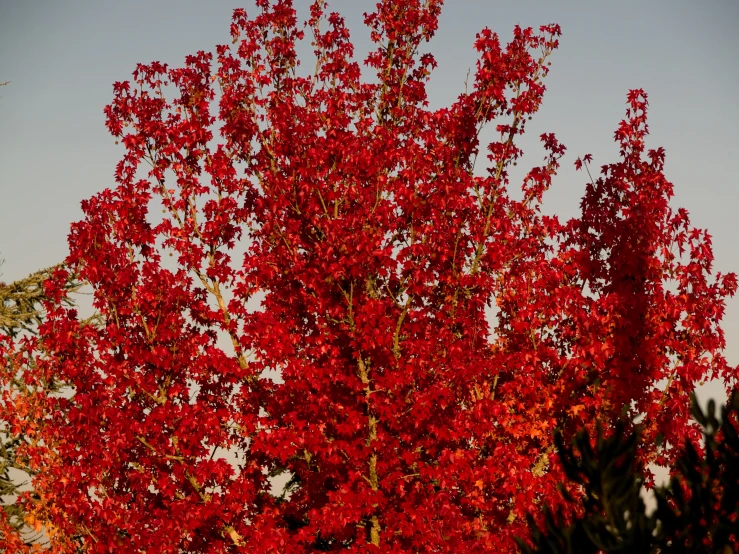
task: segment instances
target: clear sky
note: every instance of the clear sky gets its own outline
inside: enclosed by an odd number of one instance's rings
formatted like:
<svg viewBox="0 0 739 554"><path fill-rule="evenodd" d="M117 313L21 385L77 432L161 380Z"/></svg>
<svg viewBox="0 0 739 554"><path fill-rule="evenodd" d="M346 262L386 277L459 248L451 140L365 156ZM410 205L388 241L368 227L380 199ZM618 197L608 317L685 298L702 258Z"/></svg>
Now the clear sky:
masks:
<svg viewBox="0 0 739 554"><path fill-rule="evenodd" d="M645 88L650 100L651 147L664 146L667 152L666 176L676 185L673 205L687 207L695 225L708 228L713 236L717 270L739 272L739 181L737 163L739 156L739 3L734 0L680 0L558 1L446 0L437 35L430 47L439 63L429 90L433 107L450 103L462 89L467 69L475 63L473 44L475 33L487 25L507 40L514 25L531 26L554 22L564 29L560 48L554 55L543 107L528 129L531 137L554 131L569 149L562 172L545 198L546 210L567 217L576 215L584 184L583 175L575 173L571 164L577 156L592 152L596 166L616 160L617 149L611 137L625 110L625 94L629 88ZM81 217L80 201L111 185L114 168L123 151L105 131L103 109L112 97L112 82L129 78L136 63L157 60L178 65L187 54L228 42L230 14L238 6L254 12L252 1L130 0L123 2L92 0L0 0L0 81L13 81L0 89L0 257L5 259L2 280L10 281L61 261L67 254L66 237L70 223ZM334 0L331 6L345 15L360 56L369 48L368 34L362 24L362 12L373 10L374 0ZM739 298L730 299L725 320L729 362L739 364ZM306 14L307 0L295 0L300 14ZM715 397L720 387L713 385L708 392ZM541 159L536 151L529 165Z"/></svg>

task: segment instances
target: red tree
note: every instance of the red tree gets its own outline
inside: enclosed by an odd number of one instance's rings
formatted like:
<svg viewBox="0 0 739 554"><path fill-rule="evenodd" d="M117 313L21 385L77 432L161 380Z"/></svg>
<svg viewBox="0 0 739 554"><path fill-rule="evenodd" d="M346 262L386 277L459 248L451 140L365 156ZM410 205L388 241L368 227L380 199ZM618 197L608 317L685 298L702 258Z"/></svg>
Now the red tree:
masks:
<svg viewBox="0 0 739 554"><path fill-rule="evenodd" d="M561 474L550 436L555 427L568 432L597 418L644 416L643 461L669 461L674 447L697 433L689 422L689 391L705 376L736 377L721 355L723 300L737 288L734 275L712 277L710 239L668 206L673 187L663 177L663 151L646 151L646 94L630 92L627 117L616 132L622 161L603 167L601 178L590 183L582 203L582 217L565 224L541 214L540 205L565 149L551 133L541 136L548 157L524 177L522 199L509 195L509 170L522 154L516 141L541 103L550 55L557 46L559 26L516 30L506 46L487 28L474 41L479 56L471 88L447 108L430 110L425 90L435 59L418 51L436 30L441 0L384 0L365 19L376 47L363 63L371 78L363 81L343 19L315 1L306 28L317 58L313 74L299 74L296 45L305 35L289 0L259 0L256 18L236 10L231 27L232 45L189 56L181 69L156 62L136 67L133 81L114 84L114 100L106 110L109 130L127 149L115 172L117 185L82 203L86 218L72 226L68 265L92 286L101 326L80 325L75 311L51 302L28 373L64 381L71 393L44 397L42 439L28 456L44 469L35 485L63 551L82 547L89 552L297 552L331 550L402 552L514 552L513 536L525 534L525 514L557 501ZM270 494L270 474L289 478L282 495ZM480 145L480 130L493 124L500 138ZM46 291L60 301L62 274Z"/></svg>

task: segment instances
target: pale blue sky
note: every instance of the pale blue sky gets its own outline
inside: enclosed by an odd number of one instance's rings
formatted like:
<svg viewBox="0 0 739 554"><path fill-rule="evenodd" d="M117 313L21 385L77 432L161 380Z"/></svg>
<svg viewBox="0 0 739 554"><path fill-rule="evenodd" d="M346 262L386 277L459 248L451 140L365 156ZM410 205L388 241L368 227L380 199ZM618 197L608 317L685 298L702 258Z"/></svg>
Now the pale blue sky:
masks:
<svg viewBox="0 0 739 554"><path fill-rule="evenodd" d="M667 176L676 184L674 204L687 207L696 226L707 227L713 235L717 270L739 272L739 179L736 164L739 153L739 32L739 3L733 0L593 1L576 2L447 0L432 50L439 64L429 91L433 106L449 103L462 89L467 69L474 64L473 35L486 25L507 39L514 25L562 24L561 48L554 55L543 108L529 128L531 138L552 130L569 147L563 170L545 200L547 210L565 216L576 215L584 186L583 175L574 173L571 162L579 155L593 153L596 166L617 159L612 134L623 114L626 90L644 87L650 99L651 145L667 148ZM112 81L128 79L136 63L158 60L178 65L186 54L228 41L229 18L234 7L253 11L252 1L134 0L119 2L96 0L0 0L0 80L13 82L0 90L0 257L5 257L3 280L12 280L60 261L67 253L66 238L69 224L81 216L79 201L111 185L114 167L122 152L104 128L103 108L112 98ZM361 13L372 9L374 2L362 0L333 1L331 6L345 14L360 56L368 49L368 35L361 23ZM730 299L725 321L729 361L739 364L739 299ZM307 0L296 1L300 13L305 13ZM540 158L536 150L530 164Z"/></svg>

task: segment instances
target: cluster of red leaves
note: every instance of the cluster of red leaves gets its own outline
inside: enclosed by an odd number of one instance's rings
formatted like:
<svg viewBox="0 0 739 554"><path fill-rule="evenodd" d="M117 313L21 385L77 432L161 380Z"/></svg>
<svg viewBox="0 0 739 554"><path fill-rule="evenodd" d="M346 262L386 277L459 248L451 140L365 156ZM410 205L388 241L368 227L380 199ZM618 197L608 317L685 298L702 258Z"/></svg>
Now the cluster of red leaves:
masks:
<svg viewBox="0 0 739 554"><path fill-rule="evenodd" d="M127 150L116 171L117 185L82 203L86 218L71 227L69 263L92 287L102 326L81 325L75 312L51 302L28 372L53 376L69 385L71 394L45 397L42 445L29 456L46 469L35 490L54 509L46 514L60 535L89 552L297 552L327 550L402 552L514 552L513 536L525 536L525 514L557 501L561 474L551 440L553 428L571 431L596 417L643 416L643 460L669 461L673 447L697 432L689 422L689 391L705 376L736 377L721 355L723 300L736 289L735 276L711 276L711 240L668 204L673 189L663 176L663 151L645 151L646 97L642 90L629 93L627 117L616 133L622 156L586 188L581 218L564 224L541 214L540 205L565 150L552 134L541 135L548 156L524 178L522 199L509 195L509 170L523 155L516 142L542 101L549 56L557 46L559 26L515 30L507 46L487 28L474 41L479 55L471 88L447 108L430 110L425 91L435 60L418 51L436 30L442 0L383 0L364 18L376 47L364 61L365 81L342 18L315 1L306 27L299 25L290 0L259 0L256 18L237 9L231 27L233 45L189 56L181 69L158 63L137 66L133 82L116 82L106 121ZM295 47L307 31L315 51L315 71L301 76ZM478 138L484 125L495 125L500 137L483 148ZM270 494L270 474L289 477L284 495ZM50 296L62 294L59 283L48 282ZM474 169L481 150L486 167Z"/></svg>

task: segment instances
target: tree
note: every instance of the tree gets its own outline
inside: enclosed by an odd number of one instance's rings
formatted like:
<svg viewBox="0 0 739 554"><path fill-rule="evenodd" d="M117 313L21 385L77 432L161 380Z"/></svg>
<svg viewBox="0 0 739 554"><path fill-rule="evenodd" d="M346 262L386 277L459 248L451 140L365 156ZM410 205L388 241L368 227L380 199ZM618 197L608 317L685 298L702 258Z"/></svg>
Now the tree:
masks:
<svg viewBox="0 0 739 554"><path fill-rule="evenodd" d="M564 490L567 501L578 505L580 515L568 526L563 526L552 510L545 509L545 529L539 529L534 523L531 539L534 547L523 541L518 541L524 554L543 553L636 552L643 553L656 552L676 554L733 553L739 551L739 440L739 391L735 390L723 408L721 422L716 418L714 400L709 401L707 413L703 412L693 396L693 415L704 429L704 444L700 449L687 441L677 457L669 484L655 489L657 508L649 517L640 493L643 483L637 457L638 433L624 434L621 425L607 438L599 431L594 447L587 431L579 432L572 446L565 445L559 436L558 451L569 482L583 488L583 498L575 499Z"/></svg>
<svg viewBox="0 0 739 554"><path fill-rule="evenodd" d="M0 353L2 357L0 368L0 380L3 402L0 406L0 495L3 509L0 513L0 552L18 552L24 547L39 542L43 537L40 522L36 526L36 515L44 503L42 498L32 490L25 495L29 501L24 505L19 500L22 491L32 477L39 475L43 467L30 463L27 449L32 448L38 440L38 427L43 424L37 398L62 392L62 384L54 379L40 381L36 379L32 360L16 355L14 345L19 346L21 351L31 348L32 339L44 317L43 302L47 300L43 285L59 267L52 267L34 273L22 279L9 283L0 282ZM73 293L79 290L81 283L70 275L65 284L66 293ZM68 306L74 305L70 297L65 297L64 304Z"/></svg>
<svg viewBox="0 0 739 554"><path fill-rule="evenodd" d="M664 553L669 546L676 553L700 553L719 552L731 554L739 551L739 450L739 389L735 389L723 407L720 422L716 416L714 400L709 402L707 413L703 412L694 398L693 405L693 415L704 429L704 448L698 448L688 442L676 461L675 468L668 487L657 489L657 510L654 517L659 523L657 530L657 542Z"/></svg>
<svg viewBox="0 0 739 554"><path fill-rule="evenodd" d="M552 133L540 137L547 157L524 178L522 198L510 193L509 171L523 155L516 142L542 102L550 59L561 31L556 24L535 30L516 27L509 45L487 28L475 37L478 60L470 86L450 107L430 109L425 92L435 58L421 52L436 30L441 1L383 0L365 19L375 46L364 61L365 81L342 18L314 1L306 27L299 25L290 0L259 0L255 18L236 9L231 26L232 45L188 56L180 69L157 62L137 66L131 82L116 82L106 124L126 150L116 170L116 185L83 202L84 219L71 227L68 266L92 286L102 326L81 326L75 311L61 306L63 273L45 284L50 300L36 345L48 355L35 361L35 373L67 383L75 394L45 398L43 440L31 458L49 469L36 489L54 502L47 519L63 536L80 536L87 552L293 552L341 550L404 552L513 552L528 513L538 514L546 503L562 504L556 485L564 477L550 438L554 428L569 436L585 421L644 415L640 461L671 460L678 445L699 433L688 417L688 393L703 376L737 377L721 356L723 299L737 289L734 275L712 275L709 235L690 226L686 212L669 208L672 187L663 176L664 151L645 151L647 96L640 90L629 93L627 117L616 134L623 157L587 189L581 218L565 223L540 213L541 202L565 151ZM316 56L314 73L300 74L296 46L307 31ZM493 124L500 138L483 146L480 131ZM272 495L270 475L288 478L285 489Z"/></svg>
<svg viewBox="0 0 739 554"><path fill-rule="evenodd" d="M647 515L641 492L644 485L643 470L639 464L636 448L638 441L638 433L625 433L623 425L617 425L606 438L601 427L597 428L593 442L586 429L577 434L571 446L564 444L561 434L557 435L557 451L571 489L581 487L581 495L574 497L564 485L562 491L566 501L577 507L577 515L570 524L554 510L544 507L544 524L540 528L529 515L532 532L530 544L522 540L518 541L523 554L544 553L565 553L592 554L628 551L641 554L651 552L654 541L655 519Z"/></svg>

